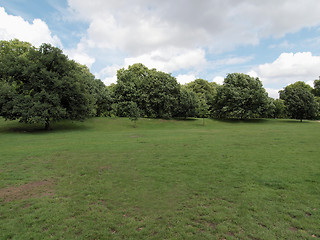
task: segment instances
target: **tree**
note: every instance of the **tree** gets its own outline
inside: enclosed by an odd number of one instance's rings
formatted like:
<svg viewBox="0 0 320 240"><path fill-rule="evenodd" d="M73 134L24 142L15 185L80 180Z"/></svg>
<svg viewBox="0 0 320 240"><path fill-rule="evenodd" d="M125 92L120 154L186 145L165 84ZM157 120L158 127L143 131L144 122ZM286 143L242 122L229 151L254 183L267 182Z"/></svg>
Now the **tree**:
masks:
<svg viewBox="0 0 320 240"><path fill-rule="evenodd" d="M52 121L57 121L62 119L81 120L89 116L93 115L95 99L91 93L92 81L82 70L80 65L70 60L63 54L61 50L48 44L43 44L37 49L26 43L16 40L11 41L1 41L0 60L0 89L1 93L0 100L0 115L6 119L13 120L18 119L22 122L29 123L42 123L48 129Z"/></svg>
<svg viewBox="0 0 320 240"><path fill-rule="evenodd" d="M199 117L206 117L213 111L213 107L214 99L216 94L216 90L218 86L218 84L214 82L208 82L207 80L201 79L197 79L185 85L185 87L195 93L199 102L196 111L197 111L196 115ZM203 114L205 111L205 115Z"/></svg>
<svg viewBox="0 0 320 240"><path fill-rule="evenodd" d="M209 111L209 107L203 98L201 98L200 100L199 98L198 112L198 116L201 117L202 117L203 121L203 127L205 124L205 118L207 118Z"/></svg>
<svg viewBox="0 0 320 240"><path fill-rule="evenodd" d="M240 73L231 73L233 74L228 74L224 81L223 85L218 87L214 105L215 105L215 115L219 118L249 118L260 117L264 112L268 110L270 102L268 98L268 95L262 85L261 81L257 78L253 78L248 75Z"/></svg>
<svg viewBox="0 0 320 240"><path fill-rule="evenodd" d="M178 108L180 91L180 86L175 78L169 74L151 69L149 77L143 79L141 90L141 99L139 103L139 108L143 109L146 115L150 117L161 118L170 118L175 116Z"/></svg>
<svg viewBox="0 0 320 240"><path fill-rule="evenodd" d="M116 104L116 111L118 116L128 117L129 112L123 109L128 102L135 102L140 110L142 115L144 116L160 118L169 118L175 115L179 99L180 89L180 85L178 84L176 79L169 74L152 69L151 70L141 64L135 64L125 69L120 69L117 73L117 83L114 87L115 100Z"/></svg>
<svg viewBox="0 0 320 240"><path fill-rule="evenodd" d="M312 119L316 117L319 107L312 93L312 88L308 85L302 81L298 81L297 83L291 84L284 88L284 90L279 91L280 95L280 99L284 100L284 103L286 107L287 112L290 117L294 119L298 119L302 122L303 119Z"/></svg>
<svg viewBox="0 0 320 240"><path fill-rule="evenodd" d="M315 80L314 83L314 90L313 88L312 92L314 95L315 96L320 97L320 78L319 80Z"/></svg>
<svg viewBox="0 0 320 240"><path fill-rule="evenodd" d="M137 121L140 117L140 110L135 102L130 102L128 106L129 110L129 119L134 122L134 128L136 128L136 123Z"/></svg>
<svg viewBox="0 0 320 240"><path fill-rule="evenodd" d="M175 114L179 117L183 117L185 118L189 117L193 117L196 116L199 102L198 101L197 95L191 90L190 90L184 86L182 86L180 91L180 95L177 113Z"/></svg>
<svg viewBox="0 0 320 240"><path fill-rule="evenodd" d="M280 99L275 99L273 100L274 108L273 117L276 118L284 118L286 115L286 110L284 100Z"/></svg>

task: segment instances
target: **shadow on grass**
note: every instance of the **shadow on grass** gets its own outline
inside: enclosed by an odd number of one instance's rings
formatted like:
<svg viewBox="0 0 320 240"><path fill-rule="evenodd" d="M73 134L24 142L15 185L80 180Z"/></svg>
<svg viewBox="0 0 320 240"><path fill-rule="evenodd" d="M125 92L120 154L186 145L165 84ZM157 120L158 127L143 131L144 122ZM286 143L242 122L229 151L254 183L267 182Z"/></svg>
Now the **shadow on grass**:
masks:
<svg viewBox="0 0 320 240"><path fill-rule="evenodd" d="M316 122L316 120L304 120L302 121L294 119L281 119L281 122L286 123L294 123L298 124L297 123L301 124L310 123Z"/></svg>
<svg viewBox="0 0 320 240"><path fill-rule="evenodd" d="M214 118L212 119L220 122L229 123L237 124L242 123L265 123L269 121L269 119L214 119Z"/></svg>
<svg viewBox="0 0 320 240"><path fill-rule="evenodd" d="M0 133L30 133L32 134L37 133L41 134L48 133L62 132L73 131L84 130L89 129L89 127L81 122L77 122L65 121L60 122L52 123L49 129L50 130L45 130L43 125L37 124L30 124L20 123L16 121L9 122L4 126L0 126Z"/></svg>
<svg viewBox="0 0 320 240"><path fill-rule="evenodd" d="M171 120L180 121L196 121L199 119L195 118L174 118Z"/></svg>

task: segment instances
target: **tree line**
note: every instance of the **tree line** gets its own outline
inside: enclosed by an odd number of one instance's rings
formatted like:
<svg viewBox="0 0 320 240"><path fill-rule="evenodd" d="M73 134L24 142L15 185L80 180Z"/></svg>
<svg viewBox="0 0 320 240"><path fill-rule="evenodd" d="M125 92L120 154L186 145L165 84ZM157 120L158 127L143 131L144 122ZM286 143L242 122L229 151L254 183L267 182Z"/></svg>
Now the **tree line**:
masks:
<svg viewBox="0 0 320 240"><path fill-rule="evenodd" d="M260 80L242 73L232 73L227 75L222 85L201 79L197 79L184 85L179 84L171 74L148 68L142 64L134 64L126 69L122 68L117 71L117 83L106 86L90 72L87 67L69 59L60 49L44 43L38 49L29 43L16 40L0 41L0 116L10 120L19 120L26 123L42 123L47 130L52 122L64 119L79 120L94 116L109 116L128 117L136 121L139 117L162 118L185 118L190 117L237 118L242 119L267 117L303 119L315 119L319 117L320 95L320 80L315 80L313 88L303 82L297 82L286 87L280 91L280 99L273 99L269 97Z"/></svg>

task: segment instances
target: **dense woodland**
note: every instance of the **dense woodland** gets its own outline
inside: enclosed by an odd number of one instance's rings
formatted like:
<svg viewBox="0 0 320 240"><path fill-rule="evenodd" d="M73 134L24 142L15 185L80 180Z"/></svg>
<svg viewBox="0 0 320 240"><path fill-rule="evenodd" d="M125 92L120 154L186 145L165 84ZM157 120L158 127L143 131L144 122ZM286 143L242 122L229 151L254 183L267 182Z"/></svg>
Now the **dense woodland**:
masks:
<svg viewBox="0 0 320 240"><path fill-rule="evenodd" d="M69 59L60 49L44 43L38 49L27 42L16 40L0 41L0 116L10 120L19 120L26 123L42 123L47 130L52 122L64 119L79 120L94 116L111 116L128 117L136 121L139 117L160 118L177 118L200 117L247 119L252 118L292 118L301 120L306 119L318 119L320 102L320 80L315 80L313 88L301 81L285 87L280 93L280 99L274 99L269 97L260 80L241 73L232 73L227 75L222 85L202 79L198 79L184 85L179 84L171 74L148 68L139 63L128 67L128 69L119 69L117 73L117 83L106 86L90 72L88 68Z"/></svg>

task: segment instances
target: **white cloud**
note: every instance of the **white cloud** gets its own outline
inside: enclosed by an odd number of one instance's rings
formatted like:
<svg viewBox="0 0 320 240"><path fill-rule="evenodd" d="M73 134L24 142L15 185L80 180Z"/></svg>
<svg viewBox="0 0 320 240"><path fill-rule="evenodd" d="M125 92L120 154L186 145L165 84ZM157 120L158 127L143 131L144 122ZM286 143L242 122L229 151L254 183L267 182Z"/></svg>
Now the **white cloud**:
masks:
<svg viewBox="0 0 320 240"><path fill-rule="evenodd" d="M228 65L233 65L242 64L246 63L250 61L255 57L253 56L249 56L245 57L231 57L218 60L211 63L213 65L211 66L218 67Z"/></svg>
<svg viewBox="0 0 320 240"><path fill-rule="evenodd" d="M267 92L269 97L271 97L275 99L278 99L279 97L279 92L281 89L266 88L265 88Z"/></svg>
<svg viewBox="0 0 320 240"><path fill-rule="evenodd" d="M255 78L259 77L258 76L258 75L254 70L250 70L247 74L252 77Z"/></svg>
<svg viewBox="0 0 320 240"><path fill-rule="evenodd" d="M181 74L176 77L177 81L181 84L185 84L193 81L198 78L193 74Z"/></svg>
<svg viewBox="0 0 320 240"><path fill-rule="evenodd" d="M172 72L177 71L183 68L200 68L206 64L205 56L205 52L201 49L189 50L183 49L172 48L168 49L163 49L154 51L149 54L145 54L135 57L130 57L124 59L123 65L114 64L106 67L96 74L97 77L102 79L108 85L112 83L116 82L116 74L117 70L123 67L126 68L130 65L137 63L141 63L150 69L155 68L160 71L168 72ZM178 76L178 82L183 84L196 79L194 74L182 74Z"/></svg>
<svg viewBox="0 0 320 240"><path fill-rule="evenodd" d="M200 49L189 50L176 48L168 48L164 49L161 49L150 52L152 53L145 54L135 57L125 58L125 65L126 67L135 63L141 63L150 68L155 68L160 71L171 72L176 71L180 69L187 69L196 67L200 68L206 64L205 54L204 50Z"/></svg>
<svg viewBox="0 0 320 240"><path fill-rule="evenodd" d="M95 76L103 81L107 86L113 83L116 83L117 79L116 73L117 75L117 70L121 69L124 66L116 65L111 65L106 67L99 72L94 74L96 75Z"/></svg>
<svg viewBox="0 0 320 240"><path fill-rule="evenodd" d="M6 13L4 8L0 7L0 39L5 40L10 40L16 38L22 41L26 41L37 47L44 43L49 43L58 47L62 47L61 42L57 36L53 36L49 28L45 22L39 19L34 19L32 23L27 22L22 17L10 15Z"/></svg>
<svg viewBox="0 0 320 240"><path fill-rule="evenodd" d="M156 50L170 47L183 48L200 48L204 47L216 51L229 50L239 45L258 44L260 39L270 37L282 37L286 34L296 32L305 27L317 26L320 22L319 14L320 6L318 0L279 0L259 1L245 0L241 1L235 0L227 0L223 1L217 0L189 1L178 0L174 2L170 0L158 0L152 1L138 0L133 4L120 0L112 0L108 1L100 0L68 0L71 9L91 24L87 33L87 38L97 47L118 49L127 53L131 56L139 56Z"/></svg>
<svg viewBox="0 0 320 240"><path fill-rule="evenodd" d="M320 20L319 16L320 8L319 0L272 0L264 1L242 0L208 0L194 1L178 0L174 1L170 0L136 0L134 4L124 0L68 0L69 9L75 19L85 21L89 26L81 42L85 43L83 51L75 51L69 54L78 61L91 65L94 61L90 53L97 52L99 48L104 52L112 52L116 64L126 67L135 63L142 63L149 68L155 68L161 71L170 72L179 72L183 77L192 73L209 72L216 68L220 68L229 65L243 64L252 60L254 56L242 57L235 56L216 61L211 61L206 58L212 54L234 50L237 46L250 45L258 45L261 39L282 37L289 33L297 32L301 29L320 25ZM97 70L100 77L106 84L116 81L115 72L112 74ZM273 81L263 66L261 70L257 69L252 69L261 78L265 77L266 81ZM294 47L289 42L283 41L277 46L270 47ZM106 67L110 62L107 55L105 59ZM122 61L114 55L125 56ZM221 77L216 80L223 82ZM97 57L100 61L102 57Z"/></svg>
<svg viewBox="0 0 320 240"><path fill-rule="evenodd" d="M220 76L216 76L213 80L213 82L215 82L221 85L222 85L224 81L224 77Z"/></svg>
<svg viewBox="0 0 320 240"><path fill-rule="evenodd" d="M81 64L85 65L90 68L95 61L95 58L89 56L88 54L79 52L76 50L68 50L64 52L70 57L68 58L70 58Z"/></svg>
<svg viewBox="0 0 320 240"><path fill-rule="evenodd" d="M85 65L90 68L95 61L95 58L90 56L86 52L86 46L81 42L80 42L75 49L65 49L64 52L66 54L72 59L81 64Z"/></svg>
<svg viewBox="0 0 320 240"><path fill-rule="evenodd" d="M320 56L313 56L311 52L300 52L296 53L283 53L273 62L260 65L253 69L251 72L255 72L260 78L263 81L264 85L276 85L280 87L283 87L289 84L293 83L297 81L312 81L318 78L319 74Z"/></svg>

